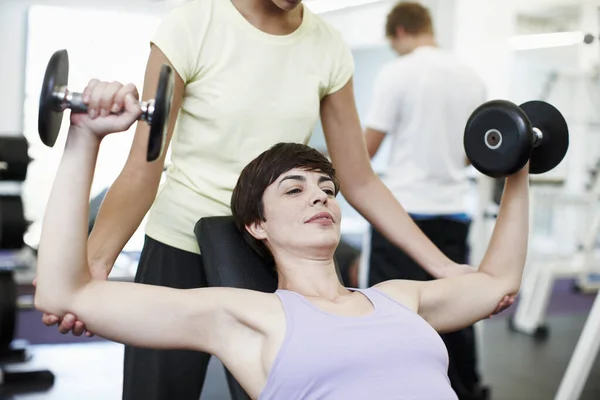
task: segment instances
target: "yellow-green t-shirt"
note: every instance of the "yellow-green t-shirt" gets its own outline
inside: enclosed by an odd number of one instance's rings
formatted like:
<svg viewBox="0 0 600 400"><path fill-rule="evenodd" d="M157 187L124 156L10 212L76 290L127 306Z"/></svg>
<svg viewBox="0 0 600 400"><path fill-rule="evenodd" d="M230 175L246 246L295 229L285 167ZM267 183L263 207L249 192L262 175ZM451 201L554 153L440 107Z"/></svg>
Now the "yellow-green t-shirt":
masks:
<svg viewBox="0 0 600 400"><path fill-rule="evenodd" d="M186 85L182 104L171 143L171 165L147 218L146 235L175 248L196 253L200 252L193 230L196 223L201 217L229 215L231 194L241 171L251 160L278 142L292 142L307 143L318 120L321 99L345 86L353 74L354 65L352 56L339 31L305 7L301 26L289 35L273 35L262 32L249 23L229 0L194 0L171 10L162 22L152 41L167 57Z"/></svg>

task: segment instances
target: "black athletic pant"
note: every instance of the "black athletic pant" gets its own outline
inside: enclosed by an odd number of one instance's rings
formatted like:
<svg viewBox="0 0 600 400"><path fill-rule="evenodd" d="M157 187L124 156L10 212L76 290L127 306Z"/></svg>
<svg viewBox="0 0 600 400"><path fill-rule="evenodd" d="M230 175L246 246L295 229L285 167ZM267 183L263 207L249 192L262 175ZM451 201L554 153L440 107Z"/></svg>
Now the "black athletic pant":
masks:
<svg viewBox="0 0 600 400"><path fill-rule="evenodd" d="M125 346L123 394L123 400L198 400L202 390L210 357L209 354L192 351L168 350L157 350ZM135 282L183 289L205 287L207 283L201 256L171 247L146 236L137 272L135 278ZM227 380L232 398L237 400L249 398L226 369Z"/></svg>
<svg viewBox="0 0 600 400"><path fill-rule="evenodd" d="M472 326L459 331L441 335L449 354L449 369L448 373L452 386L460 400L479 399L480 383L478 371L474 330ZM400 279L422 281L435 279L401 250L392 244L378 232L372 229L369 275L369 286L391 279ZM469 227L468 223L445 218L434 218L422 220L415 220L416 224L437 247L452 260L461 264L468 264L468 250L467 239Z"/></svg>

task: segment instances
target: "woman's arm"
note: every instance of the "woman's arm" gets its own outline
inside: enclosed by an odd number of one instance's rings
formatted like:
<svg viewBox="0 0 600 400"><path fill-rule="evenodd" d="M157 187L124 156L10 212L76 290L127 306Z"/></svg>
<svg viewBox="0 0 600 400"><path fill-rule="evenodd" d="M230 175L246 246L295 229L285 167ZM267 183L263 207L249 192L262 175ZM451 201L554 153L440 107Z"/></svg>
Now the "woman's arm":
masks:
<svg viewBox="0 0 600 400"><path fill-rule="evenodd" d="M120 252L136 230L154 202L161 178L166 154L173 134L174 128L183 97L185 84L174 68L175 82L165 149L160 159L150 163L146 161L148 137L150 129L148 124L142 123L137 125L130 153L122 171L111 186L104 199L100 208L88 241L90 267L108 276ZM154 98L161 68L163 64L171 65L167 58L158 47L152 45L146 69L142 97L143 101Z"/></svg>
<svg viewBox="0 0 600 400"><path fill-rule="evenodd" d="M355 103L352 79L344 88L324 98L321 104L321 119L329 153L341 183L341 191L350 204L390 241L403 250L433 276L445 276L449 270L458 265L445 256L417 226L397 200L372 169Z"/></svg>
<svg viewBox="0 0 600 400"><path fill-rule="evenodd" d="M71 123L64 151L47 205L43 223L37 262L37 288L35 296L36 309L61 317L70 312L86 322L87 326L97 334L112 340L133 345L158 348L176 348L191 349L211 352L218 351L218 343L222 342L221 334L228 334L226 326L236 326L234 315L239 304L248 304L247 300L241 292L221 288L182 290L146 285L92 280L87 257L87 223L90 191L101 137L108 133L127 129L137 118L141 112L132 95L135 89L124 87L119 89L112 84L95 83L87 88L94 86L91 103L98 103L102 107L110 107L115 91L127 91L126 111L118 116L102 116L92 119L84 115L71 114Z"/></svg>
<svg viewBox="0 0 600 400"><path fill-rule="evenodd" d="M253 295L239 289L225 288L174 289L160 286L123 282L91 280L80 287L68 297L59 295L55 301L36 300L36 308L60 316L67 312L86 322L87 327L101 337L123 344L156 349L176 349L200 351L218 355L224 352L222 345L228 341L237 339L236 333L247 327L239 318L242 308L250 303L249 298Z"/></svg>
<svg viewBox="0 0 600 400"><path fill-rule="evenodd" d="M416 296L417 312L437 330L443 332L461 329L491 315L506 296L515 296L519 290L527 254L529 230L529 165L507 179L496 224L486 253L477 273L425 282L393 281L382 283L381 288L397 299L409 292Z"/></svg>
<svg viewBox="0 0 600 400"><path fill-rule="evenodd" d="M108 191L101 205L91 233L88 240L88 251L89 263L92 275L96 279L106 279L122 249L138 227L154 201L163 171L165 156L173 134L175 124L184 94L184 82L174 68L175 80L169 126L168 126L165 149L160 159L148 164L146 160L149 127L146 123L137 124L131 150L123 169ZM146 100L154 98L161 68L163 64L171 65L168 59L158 47L152 45L146 69L142 98ZM55 315L44 313L42 320L47 327L58 323L60 332L64 334L73 329L73 333L79 337L86 328L89 335L91 330L71 315L61 318ZM122 102L117 100L117 107L122 106Z"/></svg>

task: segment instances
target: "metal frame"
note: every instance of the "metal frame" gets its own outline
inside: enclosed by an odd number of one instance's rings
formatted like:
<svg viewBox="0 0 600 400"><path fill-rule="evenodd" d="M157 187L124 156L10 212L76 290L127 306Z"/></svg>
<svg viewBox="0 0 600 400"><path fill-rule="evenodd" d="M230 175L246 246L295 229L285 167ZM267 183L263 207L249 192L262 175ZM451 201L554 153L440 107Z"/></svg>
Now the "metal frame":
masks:
<svg viewBox="0 0 600 400"><path fill-rule="evenodd" d="M578 198L566 195L560 195L548 200L557 204L576 204L590 209L589 219L591 223L587 225L577 249L574 254L564 257L552 256L552 259L535 259L528 264L520 294L520 298L514 318L510 321L512 329L527 334L536 336L541 332L545 332L545 321L546 313L555 280L562 277L581 279L591 273L600 229L600 208L598 204L600 197L600 174L592 182L591 190L582 197ZM600 296L598 294L561 382L554 400L576 400L580 397L600 348Z"/></svg>
<svg viewBox="0 0 600 400"><path fill-rule="evenodd" d="M600 318L600 295L597 295L593 306L588 317L567 368L559 386L557 393L554 400L576 400L580 398L582 392L596 358L600 349Z"/></svg>
<svg viewBox="0 0 600 400"><path fill-rule="evenodd" d="M514 318L511 322L514 330L527 334L535 334L539 329L544 327L545 316L555 280L559 278L572 278L576 279L589 274L592 268L598 235L600 231L600 209L597 205L600 195L600 175L593 183L591 190L583 197L574 197L566 195L555 196L547 199L550 203L559 204L576 204L584 207L588 207L594 212L591 216L591 222L584 233L579 246L573 255L559 256L553 255L548 259L531 257L525 273L517 307ZM539 203L540 198L535 200L533 204Z"/></svg>

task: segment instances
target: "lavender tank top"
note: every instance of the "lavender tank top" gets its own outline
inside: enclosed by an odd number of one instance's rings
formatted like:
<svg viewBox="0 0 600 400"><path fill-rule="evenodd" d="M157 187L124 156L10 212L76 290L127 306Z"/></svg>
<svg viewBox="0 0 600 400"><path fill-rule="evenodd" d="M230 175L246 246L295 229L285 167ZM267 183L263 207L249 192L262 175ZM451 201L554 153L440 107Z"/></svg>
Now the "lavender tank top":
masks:
<svg viewBox="0 0 600 400"><path fill-rule="evenodd" d="M374 311L368 315L357 317L338 316L322 310L298 293L285 290L276 291L283 304L286 317L286 334L281 348L274 361L265 387L258 400L317 400L321 399L334 400L370 399L385 400L391 399L430 400L458 400L451 386L447 373L449 360L446 347L437 332L421 317L375 288L350 290L359 291L369 299L374 306Z"/></svg>

